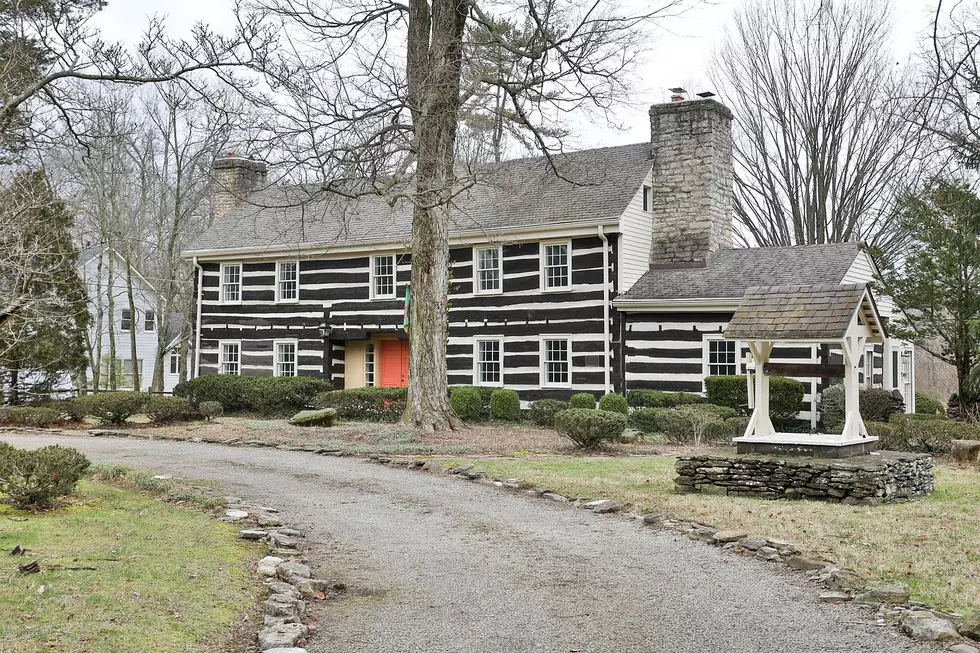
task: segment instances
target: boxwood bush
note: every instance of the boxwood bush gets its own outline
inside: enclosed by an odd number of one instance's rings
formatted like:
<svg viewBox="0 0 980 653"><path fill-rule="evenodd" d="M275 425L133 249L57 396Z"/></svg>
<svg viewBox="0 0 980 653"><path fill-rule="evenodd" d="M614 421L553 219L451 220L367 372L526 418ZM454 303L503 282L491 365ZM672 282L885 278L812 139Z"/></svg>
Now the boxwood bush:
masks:
<svg viewBox="0 0 980 653"><path fill-rule="evenodd" d="M630 413L628 420L631 427L645 434L652 434L663 433L663 420L665 415L674 411L668 408L637 408Z"/></svg>
<svg viewBox="0 0 980 653"><path fill-rule="evenodd" d="M787 377L771 376L769 380L769 392L770 416L775 424L794 419L803 408L804 387L801 382ZM746 414L748 401L747 379L745 375L717 375L705 377L705 385L708 403L732 408L740 414Z"/></svg>
<svg viewBox="0 0 980 653"><path fill-rule="evenodd" d="M204 419L209 421L214 419L223 415L223 407L218 401L201 401L198 406L198 411Z"/></svg>
<svg viewBox="0 0 980 653"><path fill-rule="evenodd" d="M542 399L530 403L529 416L530 420L537 425L545 427L553 427L555 417L559 412L570 409L569 402L552 399Z"/></svg>
<svg viewBox="0 0 980 653"><path fill-rule="evenodd" d="M18 449L4 442L0 442L0 500L20 509L40 509L50 507L57 498L70 494L79 480L89 468L90 461L77 450L56 445L43 447L32 451Z"/></svg>
<svg viewBox="0 0 980 653"><path fill-rule="evenodd" d="M939 400L927 395L915 392L915 413L919 414L935 416L946 416L946 408Z"/></svg>
<svg viewBox="0 0 980 653"><path fill-rule="evenodd" d="M178 397L162 396L155 395L149 397L142 411L147 416L155 423L160 424L172 423L186 419L190 410L189 403L186 399Z"/></svg>
<svg viewBox="0 0 980 653"><path fill-rule="evenodd" d="M953 440L980 440L980 425L963 422L952 421L942 418L894 413L887 424L876 422L866 422L866 426L870 434L881 438L880 445L881 449L938 454L945 454L951 451Z"/></svg>
<svg viewBox="0 0 980 653"><path fill-rule="evenodd" d="M320 393L315 400L316 408L333 408L337 410L339 419L349 421L396 422L400 420L405 410L407 398L406 388L382 387L363 387Z"/></svg>
<svg viewBox="0 0 980 653"><path fill-rule="evenodd" d="M873 421L880 422L888 421L891 415L903 412L904 404L899 393L876 388L869 389L861 388L859 392L859 409L865 422ZM832 433L840 432L843 427L845 412L845 390L843 384L836 384L827 388L821 392L820 408L823 430Z"/></svg>
<svg viewBox="0 0 980 653"><path fill-rule="evenodd" d="M557 431L571 440L581 449L596 449L605 441L612 441L619 437L627 426L627 417L621 413L593 409L571 408L555 414L554 424Z"/></svg>
<svg viewBox="0 0 980 653"><path fill-rule="evenodd" d="M520 398L517 392L513 390L500 388L493 391L491 395L490 408L491 416L493 419L509 421L518 421L521 416Z"/></svg>
<svg viewBox="0 0 980 653"><path fill-rule="evenodd" d="M669 392L640 389L627 392L627 402L630 407L639 408L674 408L681 405L704 403L706 399L697 393L681 392Z"/></svg>
<svg viewBox="0 0 980 653"><path fill-rule="evenodd" d="M282 416L291 415L312 405L317 395L334 389L328 382L309 376L281 377L265 377L209 374L180 383L173 390L174 396L185 398L195 410L203 401L218 401L226 413L253 412L266 416Z"/></svg>
<svg viewBox="0 0 980 653"><path fill-rule="evenodd" d="M575 409L596 409L596 400L594 395L590 393L583 393L585 392L572 395L569 402L570 408Z"/></svg>
<svg viewBox="0 0 980 653"><path fill-rule="evenodd" d="M62 412L52 407L27 406L0 407L0 424L6 424L18 426L43 427L51 427L64 421Z"/></svg>
<svg viewBox="0 0 980 653"><path fill-rule="evenodd" d="M102 424L117 425L124 423L129 417L142 412L149 399L149 395L140 392L128 391L113 391L85 395L75 399L79 411L83 411L86 415L98 418Z"/></svg>
<svg viewBox="0 0 980 653"><path fill-rule="evenodd" d="M698 446L710 440L722 439L727 436L729 432L725 426L725 420L736 416L736 410L730 407L707 404L681 406L673 410L669 410L658 417L662 432L670 441Z"/></svg>
<svg viewBox="0 0 980 653"><path fill-rule="evenodd" d="M480 420L483 415L483 406L479 389L472 386L458 386L450 388L450 403L455 413L464 421L471 422Z"/></svg>
<svg viewBox="0 0 980 653"><path fill-rule="evenodd" d="M627 400L624 395L616 393L608 393L601 397L599 403L599 409L615 412L619 412L623 414L628 414L629 410Z"/></svg>

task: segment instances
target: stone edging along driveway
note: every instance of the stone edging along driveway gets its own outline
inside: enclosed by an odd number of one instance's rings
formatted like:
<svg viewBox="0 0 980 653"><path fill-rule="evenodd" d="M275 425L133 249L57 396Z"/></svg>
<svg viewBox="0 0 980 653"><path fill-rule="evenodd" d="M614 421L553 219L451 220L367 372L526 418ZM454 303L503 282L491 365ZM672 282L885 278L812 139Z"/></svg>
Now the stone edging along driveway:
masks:
<svg viewBox="0 0 980 653"><path fill-rule="evenodd" d="M980 614L964 621L963 615L944 612L910 600L908 587L901 585L884 586L872 584L858 573L826 560L807 557L791 543L735 530L718 530L706 524L657 513L638 514L628 506L609 499L569 498L540 487L535 487L516 478L489 479L483 470L470 464L446 468L439 459L353 455L376 463L418 471L440 474L587 510L600 515L614 515L639 521L647 526L668 529L685 534L691 539L768 562L783 564L824 587L819 600L831 603L851 602L872 607L877 606L876 620L879 625L894 624L913 639L948 643L952 653L980 653L976 643L980 638ZM302 598L323 597L324 591L344 589L312 578L309 567L296 561L301 556L294 538L301 534L291 529L248 528L241 531L240 536L246 539L263 539L268 543L271 554L260 563L258 572L267 582L271 596L263 605L265 627L258 637L265 653L303 653L303 649L291 648L309 634L309 629L300 622L306 605ZM93 429L87 432L88 437L116 437L272 448L334 456L345 456L341 451L322 447L276 445L257 440L188 438L106 429ZM80 431L16 427L0 431L80 436ZM238 519L249 517L269 523L270 515L239 515Z"/></svg>

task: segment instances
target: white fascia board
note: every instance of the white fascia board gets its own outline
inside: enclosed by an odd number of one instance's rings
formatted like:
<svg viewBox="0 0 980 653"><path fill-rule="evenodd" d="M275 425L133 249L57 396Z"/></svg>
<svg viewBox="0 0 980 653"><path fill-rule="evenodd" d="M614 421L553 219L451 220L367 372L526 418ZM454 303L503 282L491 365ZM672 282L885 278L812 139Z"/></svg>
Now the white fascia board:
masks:
<svg viewBox="0 0 980 653"><path fill-rule="evenodd" d="M225 260L280 258L284 255L302 258L347 253L376 252L382 250L410 251L410 241L394 241L389 238L352 243L294 245L247 247L210 250L186 250L181 253L182 258L189 259L195 257L209 262ZM531 240L589 236L595 235L597 226L602 225L609 232L619 232L618 217L578 222L467 233L450 237L450 247L467 246L490 242L514 242Z"/></svg>
<svg viewBox="0 0 980 653"><path fill-rule="evenodd" d="M654 312L699 311L731 310L737 308L741 302L741 298L687 298L683 299L637 300L615 299L612 304L622 312Z"/></svg>

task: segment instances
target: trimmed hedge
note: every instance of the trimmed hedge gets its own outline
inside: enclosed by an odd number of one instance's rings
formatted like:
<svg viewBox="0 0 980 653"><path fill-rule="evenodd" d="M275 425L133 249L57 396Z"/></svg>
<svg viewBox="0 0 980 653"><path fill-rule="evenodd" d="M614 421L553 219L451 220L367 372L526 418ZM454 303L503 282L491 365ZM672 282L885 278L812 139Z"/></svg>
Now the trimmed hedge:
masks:
<svg viewBox="0 0 980 653"><path fill-rule="evenodd" d="M184 398L164 396L150 396L143 409L143 413L147 415L154 423L161 424L170 423L186 419L190 411L189 402Z"/></svg>
<svg viewBox="0 0 980 653"><path fill-rule="evenodd" d="M491 419L491 400L493 392L501 388L489 386L461 386L450 386L449 389L450 402L451 402L452 392L457 388L469 388L476 392L480 398L480 412L478 417L474 418L470 421L483 421Z"/></svg>
<svg viewBox="0 0 980 653"><path fill-rule="evenodd" d="M770 418L777 423L792 420L803 408L803 400L805 389L801 382L787 377L771 376L769 382ZM748 396L747 377L743 375L725 376L717 375L704 378L708 403L732 408L740 414L747 413Z"/></svg>
<svg viewBox="0 0 980 653"><path fill-rule="evenodd" d="M198 410L205 419L209 421L223 415L223 407L218 401L202 401L198 406Z"/></svg>
<svg viewBox="0 0 980 653"><path fill-rule="evenodd" d="M569 401L570 408L575 409L596 409L596 400L594 394L582 392L583 393L577 393L572 395Z"/></svg>
<svg viewBox="0 0 980 653"><path fill-rule="evenodd" d="M730 407L707 404L682 406L659 415L658 419L662 432L669 441L699 445L706 441L724 438L728 433L725 427L725 420L736 416L736 410Z"/></svg>
<svg viewBox="0 0 980 653"><path fill-rule="evenodd" d="M570 406L568 402L552 399L544 399L535 401L530 404L529 419L537 425L547 427L553 427L555 416L562 411L568 410Z"/></svg>
<svg viewBox="0 0 980 653"><path fill-rule="evenodd" d="M0 408L0 424L7 424L20 426L41 427L49 427L63 422L62 412L52 407L24 406Z"/></svg>
<svg viewBox="0 0 980 653"><path fill-rule="evenodd" d="M79 480L89 468L90 461L77 450L56 445L43 447L33 451L17 449L9 444L0 442L0 500L21 509L37 509L50 507L57 498L70 494Z"/></svg>
<svg viewBox="0 0 980 653"><path fill-rule="evenodd" d="M97 417L102 424L118 425L123 423L133 415L141 413L151 397L145 393L129 391L113 391L96 393L77 397L74 401L79 411L84 411L85 415Z"/></svg>
<svg viewBox="0 0 980 653"><path fill-rule="evenodd" d="M509 421L519 421L521 416L520 398L516 391L508 389L496 389L491 393L490 412L493 419Z"/></svg>
<svg viewBox="0 0 980 653"><path fill-rule="evenodd" d="M609 411L618 412L628 416L629 410L627 399L624 395L616 393L609 393L601 397L599 403L599 409Z"/></svg>
<svg viewBox="0 0 980 653"><path fill-rule="evenodd" d="M679 392L669 392L640 389L627 392L627 401L629 406L635 408L675 408L682 405L705 403L706 399L697 393Z"/></svg>
<svg viewBox="0 0 980 653"><path fill-rule="evenodd" d="M284 416L291 415L313 404L316 395L333 390L331 383L309 376L279 377L265 377L209 374L180 383L173 390L174 396L187 399L191 407L196 408L204 401L218 401L226 413L245 412L254 412L267 416Z"/></svg>
<svg viewBox="0 0 980 653"><path fill-rule="evenodd" d="M596 449L605 441L614 440L620 436L627 426L627 416L620 413L595 409L571 408L555 414L554 423L557 431L568 438L580 448L585 449Z"/></svg>
<svg viewBox="0 0 980 653"><path fill-rule="evenodd" d="M915 392L915 413L919 414L935 416L941 416L945 417L947 412L945 407L939 400L927 395Z"/></svg>
<svg viewBox="0 0 980 653"><path fill-rule="evenodd" d="M316 408L336 408L339 419L347 421L396 422L400 420L405 410L407 399L407 390L403 388L379 387L363 387L319 393L314 401Z"/></svg>
<svg viewBox="0 0 980 653"><path fill-rule="evenodd" d="M670 408L639 408L632 411L629 415L628 422L631 427L645 434L657 434L663 432L663 421L668 413L674 412Z"/></svg>
<svg viewBox="0 0 980 653"><path fill-rule="evenodd" d="M468 422L479 421L483 413L481 396L478 388L471 386L459 386L450 388L450 403L457 416L464 421Z"/></svg>

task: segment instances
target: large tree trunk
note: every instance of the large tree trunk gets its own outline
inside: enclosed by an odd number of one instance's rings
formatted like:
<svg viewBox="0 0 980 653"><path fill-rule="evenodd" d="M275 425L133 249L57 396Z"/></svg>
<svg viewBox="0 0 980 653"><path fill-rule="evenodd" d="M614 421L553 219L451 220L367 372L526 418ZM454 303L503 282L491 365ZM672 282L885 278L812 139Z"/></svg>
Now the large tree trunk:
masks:
<svg viewBox="0 0 980 653"><path fill-rule="evenodd" d="M108 257L108 276L107 289L108 295L107 299L108 303L107 309L109 322L108 327L109 360L108 369L108 389L113 391L117 390L117 377L116 368L117 354L115 338L116 317L115 312L115 256L113 250L109 250Z"/></svg>
<svg viewBox="0 0 980 653"><path fill-rule="evenodd" d="M448 402L446 356L449 258L448 207L455 179L453 166L459 109L463 35L469 4L458 0L433 0L431 5L425 0L411 0L409 5L408 64L409 97L414 122L414 146L417 159L416 197L413 217L411 302L409 307L410 375L405 422L428 432L457 428L461 424Z"/></svg>
<svg viewBox="0 0 980 653"><path fill-rule="evenodd" d="M141 386L137 350L137 333L138 317L134 300L132 281L132 270L131 261L127 255L126 264L126 281L127 299L131 318L130 323L129 339L130 343L130 360L132 376L132 390L139 391Z"/></svg>

